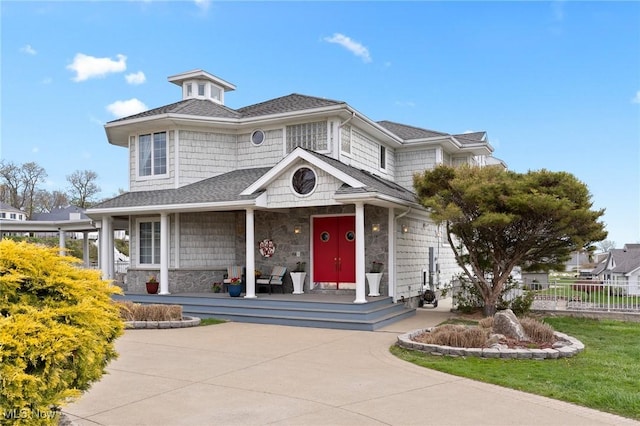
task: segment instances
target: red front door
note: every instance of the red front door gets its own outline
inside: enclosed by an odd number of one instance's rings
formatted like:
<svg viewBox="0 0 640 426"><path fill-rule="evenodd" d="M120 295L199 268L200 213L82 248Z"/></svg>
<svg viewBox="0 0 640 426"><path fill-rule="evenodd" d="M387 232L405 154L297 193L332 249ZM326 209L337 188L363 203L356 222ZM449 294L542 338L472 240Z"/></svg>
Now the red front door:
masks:
<svg viewBox="0 0 640 426"><path fill-rule="evenodd" d="M335 283L338 289L340 283L355 283L355 216L337 216L335 217L326 217L314 218L313 225L314 263L314 282Z"/></svg>

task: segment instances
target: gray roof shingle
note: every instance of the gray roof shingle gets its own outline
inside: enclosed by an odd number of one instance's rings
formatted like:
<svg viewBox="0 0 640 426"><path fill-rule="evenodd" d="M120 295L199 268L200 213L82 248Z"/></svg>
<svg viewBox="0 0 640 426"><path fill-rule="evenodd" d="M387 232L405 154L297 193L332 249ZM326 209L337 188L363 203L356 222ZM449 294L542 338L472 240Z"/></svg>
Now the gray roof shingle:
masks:
<svg viewBox="0 0 640 426"><path fill-rule="evenodd" d="M250 200L256 198L259 194L244 196L239 195L244 189L259 178L271 168L242 169L233 171L187 185L180 188L149 191L139 191L125 193L103 202L92 208L119 208L153 206L185 204L212 203L229 201Z"/></svg>
<svg viewBox="0 0 640 426"><path fill-rule="evenodd" d="M294 93L289 95L277 98L238 109L237 112L243 117L253 117L298 111L338 105L346 105L346 103L341 101L337 101L321 98L298 94Z"/></svg>
<svg viewBox="0 0 640 426"><path fill-rule="evenodd" d="M376 123L405 140L420 139L442 136L449 136L449 134L445 133L397 123L384 120L386 121L379 121Z"/></svg>

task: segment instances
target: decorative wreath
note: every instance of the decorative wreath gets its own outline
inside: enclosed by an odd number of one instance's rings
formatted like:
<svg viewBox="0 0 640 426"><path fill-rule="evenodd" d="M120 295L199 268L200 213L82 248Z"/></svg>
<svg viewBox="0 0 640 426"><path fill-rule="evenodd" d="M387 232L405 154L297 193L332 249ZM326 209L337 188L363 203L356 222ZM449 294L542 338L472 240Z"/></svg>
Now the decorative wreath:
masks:
<svg viewBox="0 0 640 426"><path fill-rule="evenodd" d="M263 239L259 244L259 248L260 254L264 257L270 257L274 254L275 250L275 245L273 241L269 239Z"/></svg>

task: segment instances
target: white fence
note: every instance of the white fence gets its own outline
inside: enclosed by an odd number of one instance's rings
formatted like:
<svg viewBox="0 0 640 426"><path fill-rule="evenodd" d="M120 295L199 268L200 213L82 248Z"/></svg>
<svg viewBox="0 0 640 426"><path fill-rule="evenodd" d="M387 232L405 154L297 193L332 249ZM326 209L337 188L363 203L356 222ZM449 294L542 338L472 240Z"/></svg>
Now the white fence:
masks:
<svg viewBox="0 0 640 426"><path fill-rule="evenodd" d="M640 288L637 284L603 281L580 280L573 282L560 282L536 283L518 287L508 291L504 296L505 300L510 301L519 296L524 295L525 291L533 291L534 298L531 310L560 311L621 312L640 313ZM452 290L453 306L457 308L459 303L466 303L472 295L468 291L464 291L458 282L454 282Z"/></svg>
<svg viewBox="0 0 640 426"><path fill-rule="evenodd" d="M534 291L534 301L531 309L538 310L550 310L559 311L563 310L582 311L627 312L640 312L640 292L637 285L607 281L595 281L583 280L572 283L552 282Z"/></svg>

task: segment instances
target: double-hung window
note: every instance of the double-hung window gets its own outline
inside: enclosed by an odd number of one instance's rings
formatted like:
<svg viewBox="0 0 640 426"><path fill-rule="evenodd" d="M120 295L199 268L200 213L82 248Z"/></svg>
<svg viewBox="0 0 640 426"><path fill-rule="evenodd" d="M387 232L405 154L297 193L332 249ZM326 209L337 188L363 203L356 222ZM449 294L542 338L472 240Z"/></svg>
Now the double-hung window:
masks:
<svg viewBox="0 0 640 426"><path fill-rule="evenodd" d="M139 224L139 264L154 265L160 264L160 221L141 221Z"/></svg>
<svg viewBox="0 0 640 426"><path fill-rule="evenodd" d="M158 133L139 135L139 176L143 176L162 175L166 174L167 162L167 143L166 132L160 132Z"/></svg>

